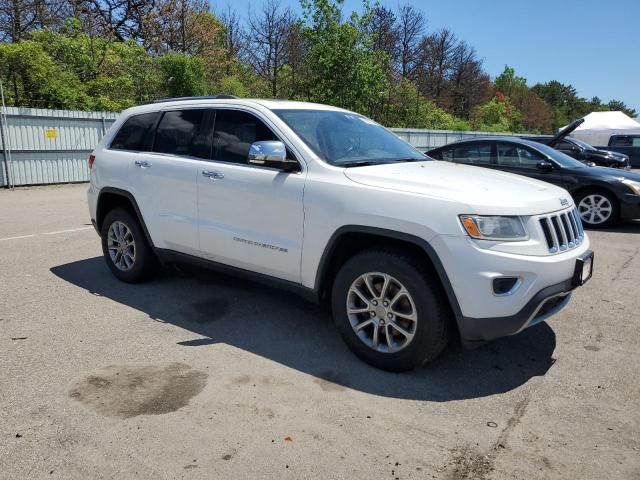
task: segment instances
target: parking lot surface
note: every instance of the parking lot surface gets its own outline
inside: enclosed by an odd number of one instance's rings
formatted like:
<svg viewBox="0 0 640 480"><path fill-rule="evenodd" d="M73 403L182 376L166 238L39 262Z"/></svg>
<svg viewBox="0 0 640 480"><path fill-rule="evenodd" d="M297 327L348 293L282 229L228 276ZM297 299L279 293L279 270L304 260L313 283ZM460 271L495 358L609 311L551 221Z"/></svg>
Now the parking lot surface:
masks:
<svg viewBox="0 0 640 480"><path fill-rule="evenodd" d="M157 279L142 285L121 284L109 272L101 256L100 242L88 219L84 185L0 190L0 478L188 478L548 479L640 479L640 223L589 233L596 256L594 279L575 293L568 307L548 322L471 351L452 350L428 367L403 375L374 370L354 357L340 339L328 312L288 293L192 267L166 268Z"/></svg>

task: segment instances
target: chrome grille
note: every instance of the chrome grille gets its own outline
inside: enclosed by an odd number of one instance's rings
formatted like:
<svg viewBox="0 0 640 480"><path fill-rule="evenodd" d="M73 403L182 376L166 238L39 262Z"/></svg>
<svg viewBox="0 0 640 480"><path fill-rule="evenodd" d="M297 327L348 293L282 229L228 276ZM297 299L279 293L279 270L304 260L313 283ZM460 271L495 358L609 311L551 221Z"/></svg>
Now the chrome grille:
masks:
<svg viewBox="0 0 640 480"><path fill-rule="evenodd" d="M569 210L540 217L539 221L547 243L548 248L550 253L555 253L574 248L580 244L584 238L584 232L579 214L575 207Z"/></svg>

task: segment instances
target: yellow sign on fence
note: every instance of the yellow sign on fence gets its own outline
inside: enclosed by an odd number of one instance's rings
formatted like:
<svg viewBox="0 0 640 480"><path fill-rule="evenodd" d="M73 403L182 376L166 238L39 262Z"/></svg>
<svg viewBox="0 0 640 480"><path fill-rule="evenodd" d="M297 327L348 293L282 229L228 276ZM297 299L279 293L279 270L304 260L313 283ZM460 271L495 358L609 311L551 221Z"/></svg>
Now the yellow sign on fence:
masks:
<svg viewBox="0 0 640 480"><path fill-rule="evenodd" d="M58 138L59 134L58 130L53 128L46 128L45 131L45 137L48 139L54 139Z"/></svg>

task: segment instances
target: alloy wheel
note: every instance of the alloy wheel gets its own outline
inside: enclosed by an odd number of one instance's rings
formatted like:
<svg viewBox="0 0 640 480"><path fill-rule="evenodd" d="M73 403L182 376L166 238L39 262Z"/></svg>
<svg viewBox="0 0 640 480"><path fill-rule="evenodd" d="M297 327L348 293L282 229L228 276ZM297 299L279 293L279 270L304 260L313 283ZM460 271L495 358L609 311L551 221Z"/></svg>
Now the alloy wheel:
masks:
<svg viewBox="0 0 640 480"><path fill-rule="evenodd" d="M390 275L379 272L368 272L358 277L351 285L348 292L346 304L347 315L352 328L360 340L370 348L379 352L388 353L397 352L407 347L415 336L418 319L417 310L412 296L402 283Z"/></svg>
<svg viewBox="0 0 640 480"><path fill-rule="evenodd" d="M107 246L110 258L114 265L121 271L128 271L132 269L135 263L136 254L135 241L131 230L124 222L118 221L114 221L111 225L108 231L107 238Z"/></svg>
<svg viewBox="0 0 640 480"><path fill-rule="evenodd" d="M597 225L605 223L611 216L613 211L613 207L609 199L602 195L598 194L591 194L582 198L578 206L579 211L583 222L593 225Z"/></svg>

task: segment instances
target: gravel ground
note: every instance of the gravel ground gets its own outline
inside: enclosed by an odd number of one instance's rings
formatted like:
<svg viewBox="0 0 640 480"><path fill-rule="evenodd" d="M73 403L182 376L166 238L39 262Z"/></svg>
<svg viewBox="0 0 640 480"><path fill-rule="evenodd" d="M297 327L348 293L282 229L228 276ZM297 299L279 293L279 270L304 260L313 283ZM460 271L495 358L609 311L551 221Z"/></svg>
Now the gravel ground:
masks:
<svg viewBox="0 0 640 480"><path fill-rule="evenodd" d="M389 374L366 366L346 349L325 311L281 291L195 268L168 269L150 283L133 286L117 282L102 260L98 237L89 225L84 185L0 190L0 478L151 478L210 478L569 479L640 479L640 294L640 222L613 230L589 232L596 255L594 279L575 293L569 306L555 317L516 336L495 341L473 351L450 351L431 366L406 374Z"/></svg>

